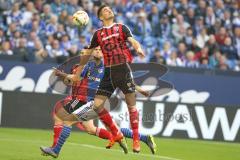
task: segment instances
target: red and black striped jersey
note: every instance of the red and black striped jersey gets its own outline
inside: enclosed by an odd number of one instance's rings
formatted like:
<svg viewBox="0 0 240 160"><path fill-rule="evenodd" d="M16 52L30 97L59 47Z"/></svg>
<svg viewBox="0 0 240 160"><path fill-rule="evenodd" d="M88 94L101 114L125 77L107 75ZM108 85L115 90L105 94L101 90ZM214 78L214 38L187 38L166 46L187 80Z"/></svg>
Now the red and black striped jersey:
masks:
<svg viewBox="0 0 240 160"><path fill-rule="evenodd" d="M121 64L129 62L131 62L132 58L130 50L127 44L127 38L132 36L131 32L128 27L122 24L117 23L113 23L112 25L107 27L103 27L97 30L94 34L91 40L91 42L89 48L94 48L98 46L100 46L103 53L104 60L104 64L105 66L109 66Z"/></svg>

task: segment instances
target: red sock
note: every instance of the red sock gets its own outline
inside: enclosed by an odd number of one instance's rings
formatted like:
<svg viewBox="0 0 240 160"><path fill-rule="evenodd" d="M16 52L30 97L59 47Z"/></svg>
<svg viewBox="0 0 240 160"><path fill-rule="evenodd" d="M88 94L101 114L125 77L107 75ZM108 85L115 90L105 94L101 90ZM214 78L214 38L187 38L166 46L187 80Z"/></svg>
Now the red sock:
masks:
<svg viewBox="0 0 240 160"><path fill-rule="evenodd" d="M116 136L118 133L118 129L116 125L113 121L112 118L109 113L104 107L98 114L99 118L104 124L104 125L110 129L112 134L112 135Z"/></svg>
<svg viewBox="0 0 240 160"><path fill-rule="evenodd" d="M139 134L138 130L139 122L138 110L135 108L129 110L130 122L133 133L133 140L139 140Z"/></svg>
<svg viewBox="0 0 240 160"><path fill-rule="evenodd" d="M52 146L53 148L56 144L61 133L63 126L61 125L54 125L54 134L53 139L54 137Z"/></svg>
<svg viewBox="0 0 240 160"><path fill-rule="evenodd" d="M111 139L112 135L110 132L105 129L101 128L97 128L96 132L96 136L100 137L98 138L107 139Z"/></svg>

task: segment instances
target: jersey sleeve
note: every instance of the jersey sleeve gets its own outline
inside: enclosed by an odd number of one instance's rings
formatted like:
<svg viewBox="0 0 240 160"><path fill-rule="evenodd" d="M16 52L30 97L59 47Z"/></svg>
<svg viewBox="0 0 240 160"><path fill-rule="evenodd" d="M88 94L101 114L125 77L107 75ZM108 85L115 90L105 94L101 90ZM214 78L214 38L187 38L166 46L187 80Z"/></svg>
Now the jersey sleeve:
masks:
<svg viewBox="0 0 240 160"><path fill-rule="evenodd" d="M97 30L92 37L91 39L90 46L87 48L91 49L96 47L100 45L99 44L97 38Z"/></svg>
<svg viewBox="0 0 240 160"><path fill-rule="evenodd" d="M131 37L133 37L131 32L129 28L125 25L122 26L123 33L124 33L126 38Z"/></svg>

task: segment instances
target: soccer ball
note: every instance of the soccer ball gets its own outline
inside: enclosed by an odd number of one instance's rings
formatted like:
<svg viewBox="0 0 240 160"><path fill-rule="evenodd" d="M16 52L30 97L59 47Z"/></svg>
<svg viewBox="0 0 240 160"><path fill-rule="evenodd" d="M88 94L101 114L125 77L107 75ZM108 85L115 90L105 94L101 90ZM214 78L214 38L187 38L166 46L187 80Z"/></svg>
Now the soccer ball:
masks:
<svg viewBox="0 0 240 160"><path fill-rule="evenodd" d="M87 25L89 21L89 17L87 13L85 11L81 10L76 12L73 14L73 23L78 26L83 26Z"/></svg>

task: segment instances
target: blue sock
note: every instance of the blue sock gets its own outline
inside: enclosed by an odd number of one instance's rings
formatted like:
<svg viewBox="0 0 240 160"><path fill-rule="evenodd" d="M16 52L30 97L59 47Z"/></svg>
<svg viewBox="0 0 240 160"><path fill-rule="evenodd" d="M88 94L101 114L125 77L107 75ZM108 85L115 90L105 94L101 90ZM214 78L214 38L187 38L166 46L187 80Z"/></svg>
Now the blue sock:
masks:
<svg viewBox="0 0 240 160"><path fill-rule="evenodd" d="M64 126L60 135L58 141L56 145L53 149L54 152L58 154L59 154L60 151L67 138L68 138L71 132L71 128L73 127L68 126Z"/></svg>
<svg viewBox="0 0 240 160"><path fill-rule="evenodd" d="M127 128L121 128L121 132L123 133L124 137L131 138L133 137L133 133L132 130L131 130ZM148 139L146 135L140 134L139 135L140 142L141 141L145 143L147 143L147 139Z"/></svg>

